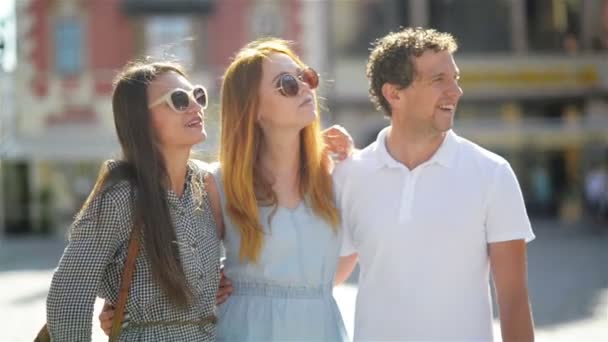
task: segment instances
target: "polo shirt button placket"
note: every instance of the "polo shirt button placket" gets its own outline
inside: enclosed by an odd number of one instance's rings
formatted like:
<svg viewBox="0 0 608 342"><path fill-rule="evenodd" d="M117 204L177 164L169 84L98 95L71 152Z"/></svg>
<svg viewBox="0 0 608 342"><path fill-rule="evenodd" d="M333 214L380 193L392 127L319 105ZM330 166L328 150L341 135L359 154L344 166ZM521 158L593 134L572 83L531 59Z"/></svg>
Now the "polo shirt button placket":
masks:
<svg viewBox="0 0 608 342"><path fill-rule="evenodd" d="M410 185L411 173L405 166L402 170L403 178L403 188L402 188L400 204L399 209L399 223L405 223L409 220L408 205L407 200L408 202L408 190Z"/></svg>
<svg viewBox="0 0 608 342"><path fill-rule="evenodd" d="M413 203L415 196L415 189L418 177L422 169L419 167L412 171L406 170L405 182L404 183L404 188L402 192L399 221L401 223L406 223L412 220L412 211Z"/></svg>

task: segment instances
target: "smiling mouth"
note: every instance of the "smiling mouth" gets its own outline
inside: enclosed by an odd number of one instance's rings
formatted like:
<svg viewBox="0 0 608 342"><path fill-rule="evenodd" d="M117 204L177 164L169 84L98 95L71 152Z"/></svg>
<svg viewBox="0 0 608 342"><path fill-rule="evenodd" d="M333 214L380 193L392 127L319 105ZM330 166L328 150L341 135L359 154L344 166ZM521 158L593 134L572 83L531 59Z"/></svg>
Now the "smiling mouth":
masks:
<svg viewBox="0 0 608 342"><path fill-rule="evenodd" d="M451 104L449 105L443 105L439 106L439 110L440 109L444 111L448 111L452 112L454 111L456 106Z"/></svg>
<svg viewBox="0 0 608 342"><path fill-rule="evenodd" d="M202 120L201 118L196 118L188 122L186 126L189 127L195 127L201 125L203 121Z"/></svg>

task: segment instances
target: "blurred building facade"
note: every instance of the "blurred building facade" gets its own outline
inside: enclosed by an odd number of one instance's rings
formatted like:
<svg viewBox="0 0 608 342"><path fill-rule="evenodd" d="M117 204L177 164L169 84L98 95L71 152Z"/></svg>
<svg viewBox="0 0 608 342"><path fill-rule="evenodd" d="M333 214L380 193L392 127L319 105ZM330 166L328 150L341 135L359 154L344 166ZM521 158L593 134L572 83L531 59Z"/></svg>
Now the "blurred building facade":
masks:
<svg viewBox="0 0 608 342"><path fill-rule="evenodd" d="M207 112L208 141L199 147L203 158L212 159L217 147L217 118L220 77L230 58L245 42L270 34L294 41L304 60L319 71L324 81L320 91L330 112L324 113L324 124L339 123L347 127L360 147L374 140L379 129L389 124L368 100L365 67L371 41L403 26L432 27L455 34L461 47L455 58L462 72L461 84L465 94L457 111L456 128L460 134L508 158L518 174L531 215L547 215L573 221L582 218L584 174L596 164L607 162L608 134L608 0L281 0L16 0L17 65L13 72L1 74L3 84L9 84L11 106L2 105L5 130L1 141L0 228L9 233L52 231L63 232L93 185L101 161L117 155L110 101L112 78L125 62L144 56L181 61L188 68L194 81L207 85L213 102Z"/></svg>
<svg viewBox="0 0 608 342"><path fill-rule="evenodd" d="M11 149L12 143L10 137L14 120L14 79L13 74L16 63L16 18L15 3L12 1L5 1L0 7L0 228L5 220L5 208L3 204L4 190L3 174L4 168L2 161L3 157ZM0 229L0 237L2 233L2 229Z"/></svg>
<svg viewBox="0 0 608 342"><path fill-rule="evenodd" d="M177 61L186 66L193 80L206 86L210 90L212 104L207 111L208 140L199 147L199 155L210 160L217 150L217 115L220 77L231 56L246 42L263 35L273 35L300 42L318 42L309 35L325 35L323 26L304 32L304 21L323 17L324 10L318 16L311 12L325 3L304 1L208 0L19 0L15 3L18 64L12 74L1 74L13 87L14 101L11 112L3 122L10 126L10 134L4 135L12 144L3 143L0 202L4 215L0 215L0 229L6 233L63 232L93 186L101 161L118 156L118 147L115 137L111 108L112 79L126 62L146 56ZM307 56L309 60L324 60L315 57Z"/></svg>

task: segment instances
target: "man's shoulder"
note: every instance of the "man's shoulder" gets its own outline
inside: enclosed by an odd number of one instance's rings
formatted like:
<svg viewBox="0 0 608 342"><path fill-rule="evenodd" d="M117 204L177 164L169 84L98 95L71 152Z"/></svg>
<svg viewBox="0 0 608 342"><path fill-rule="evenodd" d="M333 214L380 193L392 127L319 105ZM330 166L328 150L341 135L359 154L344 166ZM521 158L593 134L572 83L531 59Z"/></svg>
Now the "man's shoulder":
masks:
<svg viewBox="0 0 608 342"><path fill-rule="evenodd" d="M483 167L495 168L495 167L503 165L508 164L508 161L503 157L494 152L493 152L486 148L481 146L474 142L466 138L456 135L455 135L457 143L458 143L460 152L466 160L471 160L475 161L478 166Z"/></svg>
<svg viewBox="0 0 608 342"><path fill-rule="evenodd" d="M351 176L367 173L377 167L378 160L376 156L376 141L363 149L355 151L349 158L337 164L334 173L334 179L338 178L343 179L347 175Z"/></svg>

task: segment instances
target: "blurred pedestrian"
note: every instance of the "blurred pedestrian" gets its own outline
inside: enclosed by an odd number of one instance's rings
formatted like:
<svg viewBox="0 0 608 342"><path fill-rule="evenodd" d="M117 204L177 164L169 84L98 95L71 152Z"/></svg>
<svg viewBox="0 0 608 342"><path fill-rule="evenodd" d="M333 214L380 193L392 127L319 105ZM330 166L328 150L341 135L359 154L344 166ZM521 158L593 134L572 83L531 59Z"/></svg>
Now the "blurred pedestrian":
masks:
<svg viewBox="0 0 608 342"><path fill-rule="evenodd" d="M588 214L595 223L602 224L608 219L608 172L605 165L599 164L589 170L589 171L585 176L585 198L587 205L587 210Z"/></svg>

